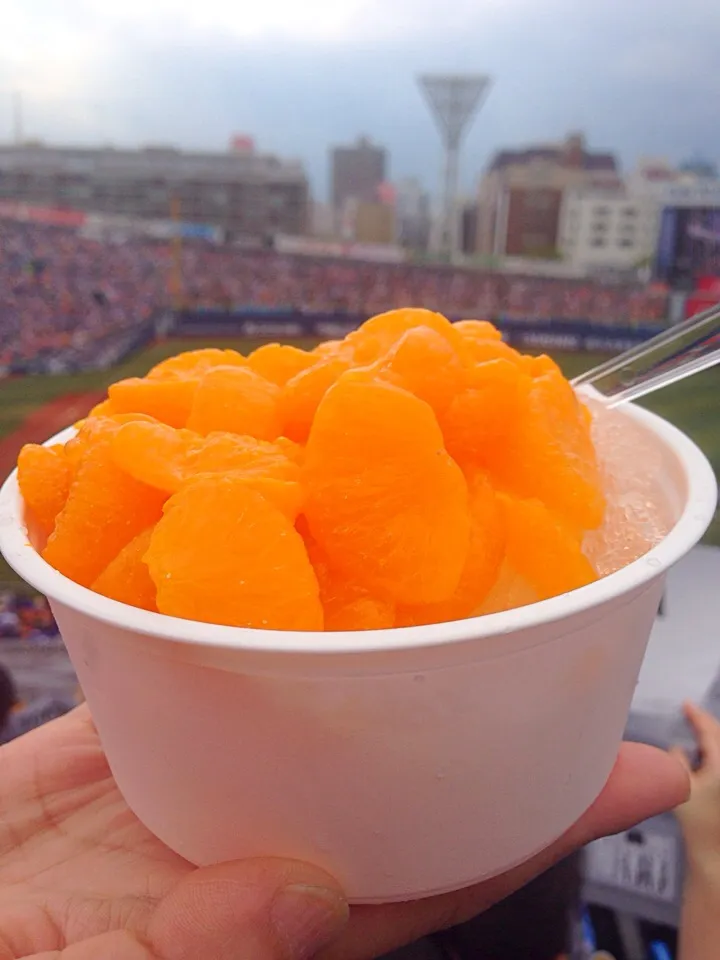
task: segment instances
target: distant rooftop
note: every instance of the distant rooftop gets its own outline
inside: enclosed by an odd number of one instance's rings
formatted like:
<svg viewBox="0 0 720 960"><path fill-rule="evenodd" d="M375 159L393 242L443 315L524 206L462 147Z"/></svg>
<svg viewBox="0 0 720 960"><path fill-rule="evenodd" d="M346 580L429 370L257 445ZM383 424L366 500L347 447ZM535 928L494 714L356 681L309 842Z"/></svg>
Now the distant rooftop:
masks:
<svg viewBox="0 0 720 960"><path fill-rule="evenodd" d="M718 165L709 159L695 156L682 163L679 168L681 172L691 174L701 178L718 179Z"/></svg>
<svg viewBox="0 0 720 960"><path fill-rule="evenodd" d="M538 162L545 162L565 166L577 167L590 171L619 172L615 156L611 153L588 151L585 146L584 139L581 135L575 134L568 137L564 143L531 146L518 150L505 150L497 152L490 165L490 171L502 170L514 165L525 165Z"/></svg>
<svg viewBox="0 0 720 960"><path fill-rule="evenodd" d="M202 151L180 149L171 145L150 144L135 148L126 147L77 145L67 146L48 145L40 141L31 141L21 144L0 144L0 169L35 173L51 172L59 174L92 175L127 175L144 176L173 175L181 178L206 177L222 179L232 179L239 174L278 181L305 178L304 167L300 161L281 159L274 155L256 153L250 150Z"/></svg>

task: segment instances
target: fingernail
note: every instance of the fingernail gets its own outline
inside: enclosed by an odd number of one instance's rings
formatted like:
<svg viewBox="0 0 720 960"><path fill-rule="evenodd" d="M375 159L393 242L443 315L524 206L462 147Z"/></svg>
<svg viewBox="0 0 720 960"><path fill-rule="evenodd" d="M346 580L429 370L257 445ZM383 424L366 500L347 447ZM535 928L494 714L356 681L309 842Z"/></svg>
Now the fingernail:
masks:
<svg viewBox="0 0 720 960"><path fill-rule="evenodd" d="M271 918L277 937L285 948L288 960L309 960L324 946L338 936L348 920L349 912L347 903L337 891L327 888L299 884L286 887L277 894L271 907Z"/></svg>

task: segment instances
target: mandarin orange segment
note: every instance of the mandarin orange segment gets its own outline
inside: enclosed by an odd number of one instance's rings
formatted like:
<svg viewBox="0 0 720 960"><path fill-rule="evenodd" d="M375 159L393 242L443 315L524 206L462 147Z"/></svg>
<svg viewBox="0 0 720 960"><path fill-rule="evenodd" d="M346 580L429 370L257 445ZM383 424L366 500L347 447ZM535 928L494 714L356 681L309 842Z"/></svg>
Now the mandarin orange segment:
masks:
<svg viewBox="0 0 720 960"><path fill-rule="evenodd" d="M471 523L471 534L469 555L454 599L461 604L466 615L474 609L489 590L496 579L506 551L507 533L505 514L497 495L486 476L477 472L469 479Z"/></svg>
<svg viewBox="0 0 720 960"><path fill-rule="evenodd" d="M135 480L117 467L112 457L111 436L102 436L84 455L79 464L66 503L57 517L54 529L43 552L45 560L71 579L85 586L90 586L111 561L136 535L159 519L167 495Z"/></svg>
<svg viewBox="0 0 720 960"><path fill-rule="evenodd" d="M109 416L116 412L113 407L109 399L105 399L93 407L88 414L88 418Z"/></svg>
<svg viewBox="0 0 720 960"><path fill-rule="evenodd" d="M408 392L384 382L367 382L351 377L341 378L327 393L317 411L307 445L302 477L308 494L305 511L311 533L332 564L347 577L381 598L404 603L441 601L450 597L457 587L468 552L470 525L467 486L461 472L445 451L441 433L431 408Z"/></svg>
<svg viewBox="0 0 720 960"><path fill-rule="evenodd" d="M154 532L145 558L157 590L157 605L160 612L173 616L233 626L283 630L321 630L324 622L317 581L302 539L286 516L241 478L211 477L189 484L171 498Z"/></svg>
<svg viewBox="0 0 720 960"><path fill-rule="evenodd" d="M569 525L579 531L596 528L601 524L604 513L604 499L598 466L590 431L590 424L583 405L576 396L571 386L559 372L551 371L533 380L529 395L527 413L520 419L516 438L504 460L492 463L492 477L502 488L521 497L540 499Z"/></svg>
<svg viewBox="0 0 720 960"><path fill-rule="evenodd" d="M174 427L184 427L187 422L199 383L198 379L162 379L133 378L117 382L109 387L108 394L113 410L118 413L143 413L149 415L162 422Z"/></svg>
<svg viewBox="0 0 720 960"><path fill-rule="evenodd" d="M150 379L183 378L199 378L212 368L220 366L244 366L248 363L243 354L231 349L204 348L179 354L162 361L153 367L146 376Z"/></svg>
<svg viewBox="0 0 720 960"><path fill-rule="evenodd" d="M451 598L444 602L435 604L407 606L398 611L398 625L408 626L429 623L445 622L464 618L471 615L482 602L497 579L505 555L506 535L504 511L490 483L482 473L476 473L469 479L469 502L471 521L469 552L457 589Z"/></svg>
<svg viewBox="0 0 720 960"><path fill-rule="evenodd" d="M26 506L42 532L46 537L51 533L55 525L56 518L66 503L74 473L73 465L66 456L63 447L49 447L27 444L21 449L18 459L18 484Z"/></svg>
<svg viewBox="0 0 720 960"><path fill-rule="evenodd" d="M524 590L530 588L536 600L547 599L589 584L597 579L597 574L584 554L576 537L540 500L525 500L502 494L498 498L502 505L507 536L506 545L507 585L516 606L518 584ZM514 586L507 572L511 571L518 580Z"/></svg>
<svg viewBox="0 0 720 960"><path fill-rule="evenodd" d="M524 371L534 379L543 376L548 373L561 374L560 367L548 356L543 354L538 356L525 355L521 356L521 366Z"/></svg>
<svg viewBox="0 0 720 960"><path fill-rule="evenodd" d="M474 465L486 468L503 461L515 439L521 421L526 416L531 379L514 364L502 358L481 363L467 372L466 386L458 392L440 418L448 452L462 466Z"/></svg>
<svg viewBox="0 0 720 960"><path fill-rule="evenodd" d="M76 424L77 434L65 444L65 454L70 462L77 465L88 450L103 436L108 437L114 435L123 424L133 422L146 422L155 424L159 423L154 418L144 414L114 414L107 416L92 416Z"/></svg>
<svg viewBox="0 0 720 960"><path fill-rule="evenodd" d="M298 465L302 463L304 456L304 449L302 445L283 436L279 436L274 442L274 445L290 460Z"/></svg>
<svg viewBox="0 0 720 960"><path fill-rule="evenodd" d="M279 409L280 389L247 367L217 367L205 374L197 389L187 423L188 428L204 435L217 431L246 435L265 440L273 440L282 433Z"/></svg>
<svg viewBox="0 0 720 960"><path fill-rule="evenodd" d="M316 363L318 359L313 355L291 345L275 343L269 343L258 348L248 356L248 365L255 372L269 381L279 386L283 386L291 378Z"/></svg>
<svg viewBox="0 0 720 960"><path fill-rule="evenodd" d="M316 345L310 352L312 356L323 358L337 355L344 345L344 341L340 340L325 340Z"/></svg>
<svg viewBox="0 0 720 960"><path fill-rule="evenodd" d="M504 562L501 567L497 580L480 605L472 612L472 616L482 616L505 611L539 602L542 598L538 589L518 574L508 563Z"/></svg>
<svg viewBox="0 0 720 960"><path fill-rule="evenodd" d="M289 457L287 446L250 437L218 432L209 434L200 447L191 449L188 456L187 469L188 473L216 473L229 471L242 472L247 475L264 476L280 480L298 480L300 472L297 462Z"/></svg>
<svg viewBox="0 0 720 960"><path fill-rule="evenodd" d="M352 343L347 337L345 340L328 340L320 343L310 351L310 355L315 358L315 363L319 360L336 359L341 359L346 361L348 366L354 364L354 351Z"/></svg>
<svg viewBox="0 0 720 960"><path fill-rule="evenodd" d="M420 326L408 330L372 368L381 376L402 387L429 404L437 414L446 409L455 395L462 387L464 379L464 368L459 356L449 340L430 327Z"/></svg>
<svg viewBox="0 0 720 960"><path fill-rule="evenodd" d="M350 581L338 571L332 568L325 555L310 534L305 516L300 515L296 527L303 537L318 581L321 601L324 613L324 626L326 631L352 631L374 629L388 629L395 626L395 605L388 601L371 596L367 590L357 584Z"/></svg>
<svg viewBox="0 0 720 960"><path fill-rule="evenodd" d="M75 434L64 446L65 454L68 460L76 467L87 452L101 439L112 437L123 423L142 420L157 424L156 419L143 414L113 414L109 415L89 416L75 424Z"/></svg>
<svg viewBox="0 0 720 960"><path fill-rule="evenodd" d="M421 308L405 308L389 311L372 317L346 338L346 342L352 347L356 365L366 365L380 358L408 331L419 326L429 327L452 343L457 343L460 339L452 324L442 314Z"/></svg>
<svg viewBox="0 0 720 960"><path fill-rule="evenodd" d="M240 470L223 472L222 476L247 485L251 489L255 490L278 509L294 524L304 507L304 490L299 482L291 480L283 480L271 477L254 474ZM218 476L218 474L209 472L190 475L182 483L179 489L200 481L204 481Z"/></svg>
<svg viewBox="0 0 720 960"><path fill-rule="evenodd" d="M65 454L69 462L76 467L88 451L102 438L111 436L118 430L118 425L112 417L97 416L99 417L90 417L80 422L77 426L77 434L65 444Z"/></svg>
<svg viewBox="0 0 720 960"><path fill-rule="evenodd" d="M219 623L285 629L363 630L440 622L508 609L551 597L591 582L596 575L580 548L585 532L601 524L605 505L591 435L591 416L551 358L523 356L507 344L492 324L477 319L451 323L439 313L410 307L374 316L343 340L329 341L308 352L280 344L266 344L246 358L235 351L210 348L186 352L156 365L145 378L120 381L77 427L77 435L62 448L25 447L19 459L19 482L29 515L48 540L43 556L62 573L113 598L151 610L168 614Z"/></svg>
<svg viewBox="0 0 720 960"><path fill-rule="evenodd" d="M175 492L186 478L186 462L191 448L202 443L200 435L186 429L178 430L163 423L130 422L121 426L112 437L112 455L117 466L136 479L153 487L171 493Z"/></svg>
<svg viewBox="0 0 720 960"><path fill-rule="evenodd" d="M177 492L182 485L196 476L214 473L241 472L261 480L296 481L299 475L299 467L285 454L288 448L250 437L218 432L204 437L188 429L177 430L160 423L128 423L117 430L112 439L113 456L116 464L136 479L169 493Z"/></svg>
<svg viewBox="0 0 720 960"><path fill-rule="evenodd" d="M471 364L480 364L488 361L501 359L522 366L522 356L513 348L502 340L490 339L481 340L469 337L463 339L464 354Z"/></svg>
<svg viewBox="0 0 720 960"><path fill-rule="evenodd" d="M392 603L368 596L361 596L354 599L343 600L339 598L334 602L323 606L325 617L325 630L334 632L347 631L381 630L395 627L395 609Z"/></svg>
<svg viewBox="0 0 720 960"><path fill-rule="evenodd" d="M488 321L474 320L457 321L454 325L454 329L464 337L469 339L485 341L488 340L497 341L502 340L502 334L493 324Z"/></svg>
<svg viewBox="0 0 720 960"><path fill-rule="evenodd" d="M157 611L155 586L150 576L144 557L149 547L153 528L149 528L138 535L125 546L92 584L92 590L111 599L150 611Z"/></svg>
<svg viewBox="0 0 720 960"><path fill-rule="evenodd" d="M291 378L284 387L280 401L281 418L283 427L282 432L285 436L298 443L306 443L317 408L327 391L350 366L349 360L341 357L331 356L316 362L313 366Z"/></svg>

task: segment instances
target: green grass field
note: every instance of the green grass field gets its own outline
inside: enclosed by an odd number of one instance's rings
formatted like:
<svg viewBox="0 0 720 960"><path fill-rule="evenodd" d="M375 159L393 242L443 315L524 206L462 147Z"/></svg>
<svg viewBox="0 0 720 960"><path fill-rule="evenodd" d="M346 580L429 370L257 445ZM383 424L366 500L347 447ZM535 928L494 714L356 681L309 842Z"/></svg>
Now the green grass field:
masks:
<svg viewBox="0 0 720 960"><path fill-rule="evenodd" d="M118 379L144 375L155 363L183 350L197 349L200 344L197 339L165 341L132 355L120 365L106 370L70 375L21 377L0 382L0 439L17 429L29 413L41 405L67 394L103 390ZM202 346L237 349L247 354L265 341L244 339L246 340L215 340L203 341ZM316 341L292 341L300 347L312 347Z"/></svg>
<svg viewBox="0 0 720 960"><path fill-rule="evenodd" d="M17 378L0 383L0 438L12 433L35 408L64 394L103 390L111 383L122 378L142 375L153 365L166 357L185 349L197 349L199 340L172 340L153 346L130 357L120 365L108 370L69 376L49 376ZM716 474L720 476L720 368L715 368L667 388L655 396L647 398L646 405L676 425L694 439L712 462ZM558 354L556 358L568 376L573 376L606 358L596 354ZM248 353L262 342L249 340L204 341L203 346L229 347ZM720 519L717 514L706 541L720 545ZM12 576L6 567L0 566L0 581ZM297 343L308 348L312 342Z"/></svg>

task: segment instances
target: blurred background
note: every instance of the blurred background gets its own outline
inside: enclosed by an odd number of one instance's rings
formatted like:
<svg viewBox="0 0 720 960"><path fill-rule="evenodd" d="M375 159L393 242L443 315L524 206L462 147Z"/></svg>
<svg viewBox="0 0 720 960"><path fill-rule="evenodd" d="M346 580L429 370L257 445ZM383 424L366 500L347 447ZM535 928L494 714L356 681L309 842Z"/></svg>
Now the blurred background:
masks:
<svg viewBox="0 0 720 960"><path fill-rule="evenodd" d="M6 0L0 34L0 474L9 473L22 443L42 440L84 415L114 379L142 374L164 356L203 345L231 346L246 351L269 339L305 345L343 335L374 313L409 304L439 310L452 318L492 319L521 350L552 353L571 375L720 300L720 131L715 117L720 88L720 8L710 0L634 0L631 17L623 0L593 4L571 0L308 0L229 5L222 0L130 0L110 6L97 0ZM718 615L711 587L719 571L720 524L715 520L704 543L673 578L636 708L644 739L664 743L674 730L681 696L711 699ZM75 696L74 680L47 604L3 565L0 569L0 655L16 676L22 697ZM716 368L662 392L648 404L689 433L720 469L719 372ZM669 893L638 873L637 836L601 860L600 892L616 885L639 917L638 889L666 907L650 910L652 922L675 923L680 877ZM655 844L653 878L676 868L677 850ZM693 636L682 664L672 662L670 637Z"/></svg>

